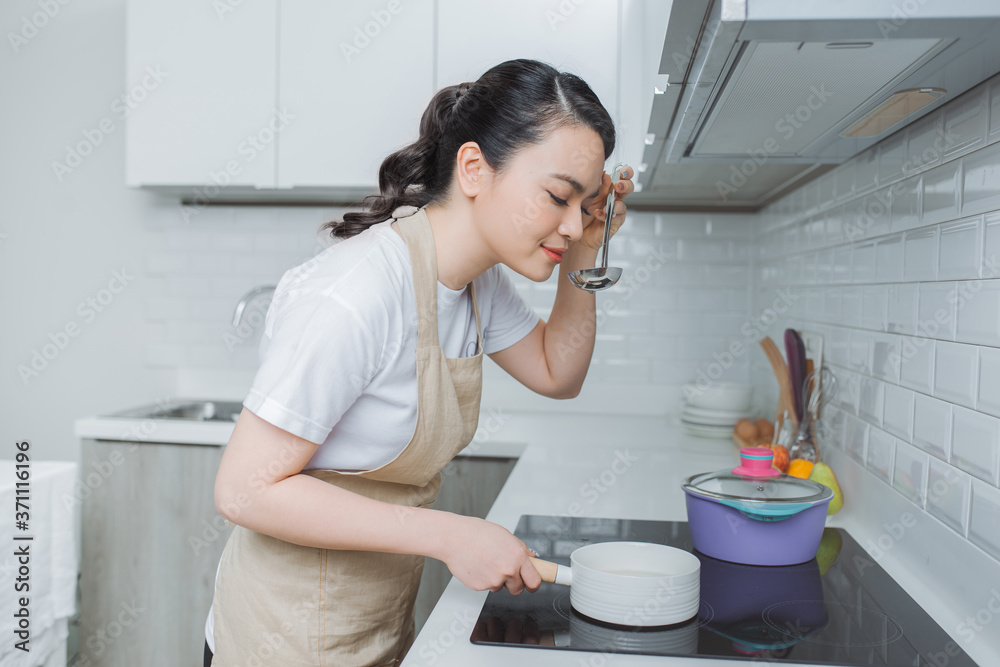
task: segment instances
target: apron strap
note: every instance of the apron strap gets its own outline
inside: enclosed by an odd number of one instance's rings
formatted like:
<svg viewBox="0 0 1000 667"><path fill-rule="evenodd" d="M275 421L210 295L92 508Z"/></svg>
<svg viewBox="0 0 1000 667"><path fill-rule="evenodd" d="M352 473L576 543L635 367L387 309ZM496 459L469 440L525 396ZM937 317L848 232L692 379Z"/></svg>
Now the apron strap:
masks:
<svg viewBox="0 0 1000 667"><path fill-rule="evenodd" d="M414 287L418 316L418 348L429 347L440 347L438 331L437 282L436 253L429 221L422 207L412 214L397 219L396 223L407 244L413 271ZM469 284L477 330L477 355L483 352L483 340L479 309L476 298L474 282Z"/></svg>
<svg viewBox="0 0 1000 667"><path fill-rule="evenodd" d="M475 291L474 281L470 283L470 285L472 302L476 321L477 331L477 354L483 353L483 343L484 345L480 321L480 315L477 303Z"/></svg>
<svg viewBox="0 0 1000 667"><path fill-rule="evenodd" d="M436 253L429 221L423 207L413 214L397 220L397 225L408 247L411 262L418 320L418 348L431 347L439 347L438 327L437 274Z"/></svg>

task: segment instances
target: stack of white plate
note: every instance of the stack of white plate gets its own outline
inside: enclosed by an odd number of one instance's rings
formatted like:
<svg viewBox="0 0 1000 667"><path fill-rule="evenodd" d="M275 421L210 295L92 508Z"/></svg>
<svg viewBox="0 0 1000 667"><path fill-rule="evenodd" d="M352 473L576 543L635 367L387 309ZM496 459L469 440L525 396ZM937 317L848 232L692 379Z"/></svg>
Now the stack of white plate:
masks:
<svg viewBox="0 0 1000 667"><path fill-rule="evenodd" d="M693 384L684 385L682 389L686 400L682 404L680 421L684 431L694 436L713 438L730 438L736 423L750 414L752 401L752 386L748 384L716 382L703 387Z"/></svg>

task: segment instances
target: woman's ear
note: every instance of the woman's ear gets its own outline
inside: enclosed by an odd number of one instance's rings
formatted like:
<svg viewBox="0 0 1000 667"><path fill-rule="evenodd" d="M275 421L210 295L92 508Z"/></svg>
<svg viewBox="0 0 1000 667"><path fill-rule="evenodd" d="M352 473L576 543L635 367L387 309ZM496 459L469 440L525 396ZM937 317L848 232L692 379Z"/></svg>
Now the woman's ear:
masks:
<svg viewBox="0 0 1000 667"><path fill-rule="evenodd" d="M459 188L468 197L473 198L480 194L488 181L491 170L487 164L477 143L471 141L460 145L456 155L456 176Z"/></svg>

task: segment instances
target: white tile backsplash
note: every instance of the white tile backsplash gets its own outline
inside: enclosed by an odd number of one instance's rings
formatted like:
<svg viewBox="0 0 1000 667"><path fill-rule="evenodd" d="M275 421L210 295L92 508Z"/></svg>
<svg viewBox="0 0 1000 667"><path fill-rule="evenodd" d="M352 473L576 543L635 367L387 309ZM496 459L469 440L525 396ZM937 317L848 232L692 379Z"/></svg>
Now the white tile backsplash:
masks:
<svg viewBox="0 0 1000 667"><path fill-rule="evenodd" d="M934 168L923 174L922 211L922 225L955 219L958 215L957 198L960 171L958 161L953 161Z"/></svg>
<svg viewBox="0 0 1000 667"><path fill-rule="evenodd" d="M855 246L853 254L852 274L852 279L854 283L871 283L875 281L877 277L876 262L876 244L873 242L868 242Z"/></svg>
<svg viewBox="0 0 1000 667"><path fill-rule="evenodd" d="M977 395L977 410L996 416L1000 416L1000 349L985 347L979 349L979 383Z"/></svg>
<svg viewBox="0 0 1000 667"><path fill-rule="evenodd" d="M964 281L957 284L956 302L957 318L956 340L992 346L1000 346L1000 278L977 281Z"/></svg>
<svg viewBox="0 0 1000 667"><path fill-rule="evenodd" d="M892 480L896 439L889 434L873 426L869 428L867 458L866 465L871 472L891 485Z"/></svg>
<svg viewBox="0 0 1000 667"><path fill-rule="evenodd" d="M862 375L860 385L860 391L858 409L858 415L875 425L882 425L884 393L884 383L876 379Z"/></svg>
<svg viewBox="0 0 1000 667"><path fill-rule="evenodd" d="M1000 490L973 479L971 516L969 527L969 539L995 558L1000 559L1000 512Z"/></svg>
<svg viewBox="0 0 1000 667"><path fill-rule="evenodd" d="M963 96L943 109L943 116L945 136L949 138L943 157L949 159L983 146L986 138L987 124L987 112L986 87L981 86Z"/></svg>
<svg viewBox="0 0 1000 667"><path fill-rule="evenodd" d="M913 444L943 460L948 460L951 449L951 427L952 405L943 401L916 392L914 399Z"/></svg>
<svg viewBox="0 0 1000 667"><path fill-rule="evenodd" d="M908 442L911 440L913 419L914 401L914 392L891 384L886 384L884 396L883 428L890 433Z"/></svg>
<svg viewBox="0 0 1000 667"><path fill-rule="evenodd" d="M863 311L863 292L861 287L848 287L840 288L842 299L842 324L849 326L861 326Z"/></svg>
<svg viewBox="0 0 1000 667"><path fill-rule="evenodd" d="M908 139L907 155L904 161L904 173L908 175L921 172L941 162L941 151L935 144L943 134L943 116L939 113L933 113L923 117L909 125L907 129Z"/></svg>
<svg viewBox="0 0 1000 667"><path fill-rule="evenodd" d="M882 282L895 282L902 279L903 267L903 234L897 234L878 241L876 248L877 262L877 281Z"/></svg>
<svg viewBox="0 0 1000 667"><path fill-rule="evenodd" d="M956 323L955 311L956 307L956 285L952 283L937 283L930 282L918 284L918 316L917 333L922 336L939 339L950 340L954 339Z"/></svg>
<svg viewBox="0 0 1000 667"><path fill-rule="evenodd" d="M872 473L859 483L887 482L914 505L1000 560L1000 326L1000 74L906 127L817 179L822 182L793 192L764 208L760 224L770 230L756 253L768 276L788 284L805 277L804 303L816 292L822 306L802 309L774 324L773 332L791 326L825 331L828 363L840 382L829 425L841 435L831 440ZM819 234L814 220L825 217L825 234ZM755 283L756 306L765 296Z"/></svg>
<svg viewBox="0 0 1000 667"><path fill-rule="evenodd" d="M867 455L867 448L869 431L872 427L864 421L848 415L845 419L843 447L849 456L862 465L866 465Z"/></svg>
<svg viewBox="0 0 1000 667"><path fill-rule="evenodd" d="M919 212L921 189L921 180L918 176L898 182L891 187L892 198L891 211L891 231L907 231L920 225Z"/></svg>
<svg viewBox="0 0 1000 667"><path fill-rule="evenodd" d="M981 240L982 218L978 217L940 225L938 279L969 279L978 278L982 254Z"/></svg>
<svg viewBox="0 0 1000 667"><path fill-rule="evenodd" d="M968 532L971 494L971 478L965 473L937 459L931 458L926 494L926 507L929 512L964 537Z"/></svg>
<svg viewBox="0 0 1000 667"><path fill-rule="evenodd" d="M970 474L986 481L995 486L1000 482L1000 419L955 405L953 409L952 436L953 444L950 462Z"/></svg>
<svg viewBox="0 0 1000 667"><path fill-rule="evenodd" d="M901 359L900 354L900 337L893 334L875 334L873 338L872 357L872 373L875 377L895 383L899 381Z"/></svg>
<svg viewBox="0 0 1000 667"><path fill-rule="evenodd" d="M932 393L933 381L933 370L935 341L928 338L903 336L900 340L900 385L928 394Z"/></svg>
<svg viewBox="0 0 1000 667"><path fill-rule="evenodd" d="M911 281L935 280L937 265L937 227L920 229L908 232L904 236L904 280Z"/></svg>
<svg viewBox="0 0 1000 667"><path fill-rule="evenodd" d="M894 488L918 506L923 507L925 495L929 460L928 455L905 441L897 439L894 460L894 466L892 481Z"/></svg>
<svg viewBox="0 0 1000 667"><path fill-rule="evenodd" d="M915 334L918 313L919 295L919 289L917 285L908 283L891 284L888 289L886 324L886 330L892 333Z"/></svg>
<svg viewBox="0 0 1000 667"><path fill-rule="evenodd" d="M938 341L935 347L935 365L934 396L963 406L974 407L977 382L978 362L978 349L974 346L963 344Z"/></svg>
<svg viewBox="0 0 1000 667"><path fill-rule="evenodd" d="M984 216L984 225L985 229L984 238L984 249L983 266L981 275L985 278L995 277L1000 275L1000 213L990 213Z"/></svg>
<svg viewBox="0 0 1000 667"><path fill-rule="evenodd" d="M995 143L963 158L964 170L964 177L962 194L963 200L963 214L967 215L1000 209L1000 143Z"/></svg>
<svg viewBox="0 0 1000 667"><path fill-rule="evenodd" d="M861 327L877 331L885 331L886 313L887 308L886 303L887 288L885 286L875 285L876 286L864 287L862 295L862 314Z"/></svg>

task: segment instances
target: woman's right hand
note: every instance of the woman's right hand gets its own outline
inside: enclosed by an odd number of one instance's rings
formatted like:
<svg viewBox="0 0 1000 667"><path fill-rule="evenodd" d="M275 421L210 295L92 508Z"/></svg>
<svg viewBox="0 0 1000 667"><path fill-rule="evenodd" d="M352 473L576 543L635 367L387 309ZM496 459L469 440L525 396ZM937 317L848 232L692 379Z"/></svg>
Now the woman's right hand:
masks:
<svg viewBox="0 0 1000 667"><path fill-rule="evenodd" d="M488 590L496 592L505 587L512 595L518 595L526 589L533 593L541 584L541 577L529 559L533 555L524 543L502 526L481 519L454 514L454 519L450 522L448 535L444 542L445 552L440 559L446 564L452 574L466 586L474 590Z"/></svg>

